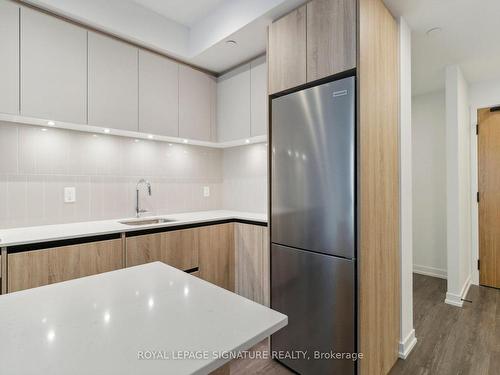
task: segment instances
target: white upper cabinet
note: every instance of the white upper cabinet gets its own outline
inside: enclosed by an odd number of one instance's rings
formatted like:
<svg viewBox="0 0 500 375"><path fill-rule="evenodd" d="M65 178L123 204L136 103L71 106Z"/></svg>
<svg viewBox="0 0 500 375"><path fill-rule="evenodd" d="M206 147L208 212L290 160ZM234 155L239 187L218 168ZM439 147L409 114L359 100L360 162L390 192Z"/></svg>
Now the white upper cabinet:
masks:
<svg viewBox="0 0 500 375"><path fill-rule="evenodd" d="M19 8L17 4L9 1L0 0L0 113L18 114L19 110Z"/></svg>
<svg viewBox="0 0 500 375"><path fill-rule="evenodd" d="M220 77L217 82L217 133L219 142L224 142L243 139L267 134L267 103L268 99L267 90L267 68L265 56L258 58L231 71Z"/></svg>
<svg viewBox="0 0 500 375"><path fill-rule="evenodd" d="M251 61L251 113L251 136L267 135L268 111L267 74L267 70L266 57L264 56Z"/></svg>
<svg viewBox="0 0 500 375"><path fill-rule="evenodd" d="M179 136L183 138L207 141L213 140L213 122L215 106L215 89L214 78L202 72L181 64L179 67Z"/></svg>
<svg viewBox="0 0 500 375"><path fill-rule="evenodd" d="M83 124L87 123L87 34L86 30L54 17L26 8L21 8L21 15L21 96L21 114L25 116Z"/></svg>
<svg viewBox="0 0 500 375"><path fill-rule="evenodd" d="M217 81L217 135L218 141L223 142L241 139L250 137L251 133L251 122L250 105L251 83L250 64L245 64L220 77Z"/></svg>
<svg viewBox="0 0 500 375"><path fill-rule="evenodd" d="M88 121L89 125L113 128L134 131L138 131L138 49L132 46L109 37L88 31L88 88L89 92Z"/></svg>
<svg viewBox="0 0 500 375"><path fill-rule="evenodd" d="M160 135L177 137L179 134L179 97L178 93L179 75L179 64L173 61L148 51L140 50L139 53L139 131L142 132Z"/></svg>

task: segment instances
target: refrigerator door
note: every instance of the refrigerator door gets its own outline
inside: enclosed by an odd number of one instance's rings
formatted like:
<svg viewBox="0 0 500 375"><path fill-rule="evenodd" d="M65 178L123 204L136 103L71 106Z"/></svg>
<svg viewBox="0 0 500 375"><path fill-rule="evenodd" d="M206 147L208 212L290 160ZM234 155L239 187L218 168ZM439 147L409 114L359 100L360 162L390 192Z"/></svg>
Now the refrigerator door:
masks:
<svg viewBox="0 0 500 375"><path fill-rule="evenodd" d="M356 364L353 360L323 359L314 359L315 353L355 353L355 282L354 261L285 247L278 245L272 245L271 254L272 277L271 284L271 308L288 315L288 325L273 335L271 339L272 352L285 351L307 351L308 358L291 359L287 358L278 360L301 375L342 374L354 374Z"/></svg>
<svg viewBox="0 0 500 375"><path fill-rule="evenodd" d="M303 249L350 258L355 258L354 227L355 192L355 78L350 77L277 98L272 100L272 204L271 208L272 232L272 242Z"/></svg>

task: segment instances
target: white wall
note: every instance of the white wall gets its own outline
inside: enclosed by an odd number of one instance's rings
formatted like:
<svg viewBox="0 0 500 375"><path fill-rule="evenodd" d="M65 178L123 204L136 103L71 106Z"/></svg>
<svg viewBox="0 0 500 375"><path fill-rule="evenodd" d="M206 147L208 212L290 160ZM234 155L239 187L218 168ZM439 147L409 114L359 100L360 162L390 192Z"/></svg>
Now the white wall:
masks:
<svg viewBox="0 0 500 375"><path fill-rule="evenodd" d="M401 327L400 332L399 355L403 360L407 357L416 343L415 331L413 325L413 279L412 268L413 264L412 253L413 244L412 211L412 111L411 84L411 31L404 19L399 18L400 44L400 159L400 221L401 275Z"/></svg>
<svg viewBox="0 0 500 375"><path fill-rule="evenodd" d="M475 194L478 190L477 165L477 141L475 133L475 126L477 123L477 113L478 109L496 106L500 105L500 80L488 80L490 81L474 83L469 85L469 94L470 114L471 120L470 125L471 141L471 202L472 220L471 224L472 230L472 252L471 256L472 274L472 283L478 285L479 283L479 272L475 266L478 258L479 260L478 209Z"/></svg>
<svg viewBox="0 0 500 375"><path fill-rule="evenodd" d="M267 213L268 206L267 165L267 145L263 143L255 144L224 149L223 162L223 201L222 206L224 209L250 212Z"/></svg>
<svg viewBox="0 0 500 375"><path fill-rule="evenodd" d="M470 115L469 108L468 85L458 65L446 67L446 139L447 191L447 265L448 289L445 302L457 306L461 306L470 285L471 277L471 206L470 143L471 139L470 128Z"/></svg>
<svg viewBox="0 0 500 375"><path fill-rule="evenodd" d="M444 91L440 91L413 97L412 102L413 187L413 267L415 272L432 276L446 278L447 259L446 234L446 124L445 95Z"/></svg>

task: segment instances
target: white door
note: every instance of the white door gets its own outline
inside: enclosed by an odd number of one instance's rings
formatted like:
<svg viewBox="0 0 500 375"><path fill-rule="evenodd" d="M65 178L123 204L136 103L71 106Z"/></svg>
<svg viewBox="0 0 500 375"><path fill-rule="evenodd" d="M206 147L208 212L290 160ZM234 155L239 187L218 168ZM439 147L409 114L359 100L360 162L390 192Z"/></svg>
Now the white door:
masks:
<svg viewBox="0 0 500 375"><path fill-rule="evenodd" d="M267 72L266 56L264 56L252 61L251 64L251 136L267 135L268 113Z"/></svg>
<svg viewBox="0 0 500 375"><path fill-rule="evenodd" d="M212 129L213 103L215 92L214 78L207 74L184 65L179 65L179 136L183 138L207 141L212 140Z"/></svg>
<svg viewBox="0 0 500 375"><path fill-rule="evenodd" d="M22 70L21 93L21 114L25 116L83 124L87 123L87 31L84 29L59 19L28 8L21 8L21 58Z"/></svg>
<svg viewBox="0 0 500 375"><path fill-rule="evenodd" d="M251 115L250 111L251 107L251 100L250 96L251 92L251 85L250 64L245 64L233 70L218 78L217 83L217 131L218 141L223 142L247 138L251 136Z"/></svg>
<svg viewBox="0 0 500 375"><path fill-rule="evenodd" d="M92 32L88 32L88 64L89 78L88 82L89 96L89 116L88 121L89 125L113 128L134 131L138 131L138 49L126 43Z"/></svg>
<svg viewBox="0 0 500 375"><path fill-rule="evenodd" d="M177 137L179 133L179 112L178 108L179 104L178 88L179 80L179 64L162 56L147 51L139 50L139 131L154 134Z"/></svg>
<svg viewBox="0 0 500 375"><path fill-rule="evenodd" d="M19 110L19 8L16 3L8 1L0 0L0 87L0 113L18 114Z"/></svg>

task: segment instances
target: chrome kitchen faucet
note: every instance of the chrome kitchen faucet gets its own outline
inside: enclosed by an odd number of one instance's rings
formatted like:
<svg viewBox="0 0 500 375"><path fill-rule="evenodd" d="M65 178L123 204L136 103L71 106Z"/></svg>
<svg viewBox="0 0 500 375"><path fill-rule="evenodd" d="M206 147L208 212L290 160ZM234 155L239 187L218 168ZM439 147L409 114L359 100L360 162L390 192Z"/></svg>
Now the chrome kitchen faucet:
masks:
<svg viewBox="0 0 500 375"><path fill-rule="evenodd" d="M141 184L145 184L146 185L149 196L151 196L152 192L151 188L151 184L148 180L142 179L141 179L137 182L136 187L136 217L139 218L141 213L149 212L147 210L143 209L140 208L139 199L139 189Z"/></svg>

